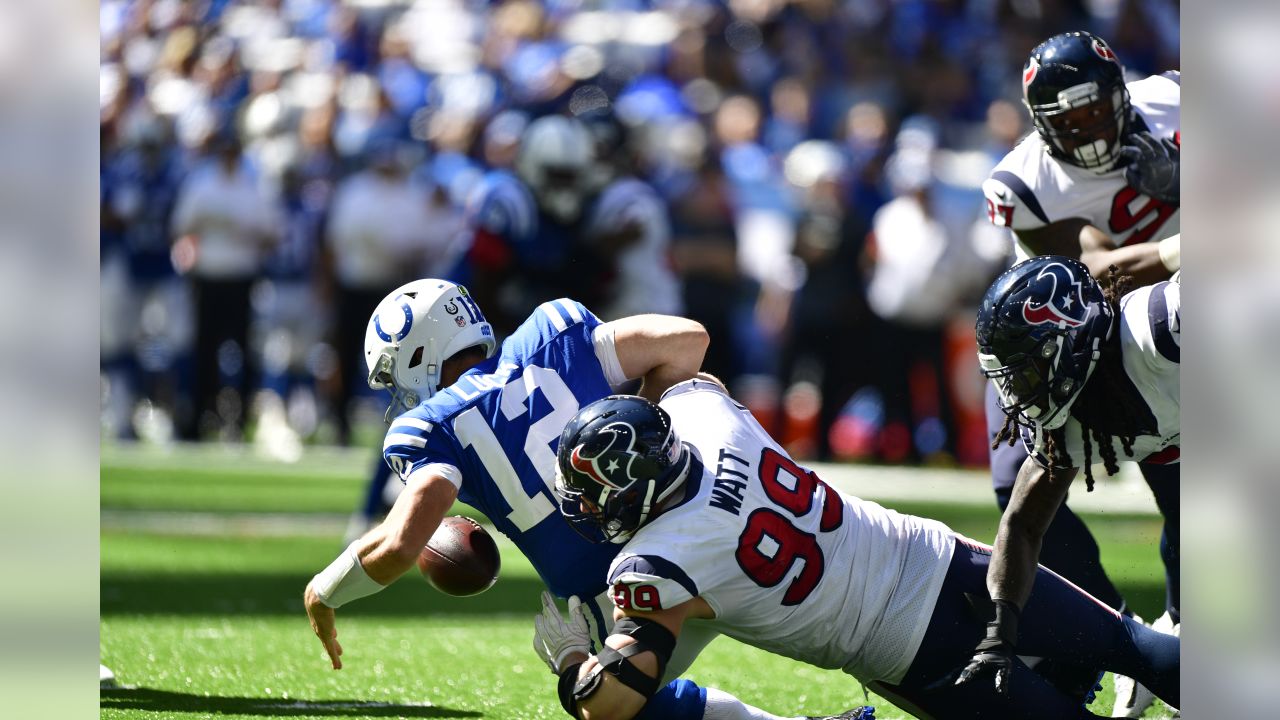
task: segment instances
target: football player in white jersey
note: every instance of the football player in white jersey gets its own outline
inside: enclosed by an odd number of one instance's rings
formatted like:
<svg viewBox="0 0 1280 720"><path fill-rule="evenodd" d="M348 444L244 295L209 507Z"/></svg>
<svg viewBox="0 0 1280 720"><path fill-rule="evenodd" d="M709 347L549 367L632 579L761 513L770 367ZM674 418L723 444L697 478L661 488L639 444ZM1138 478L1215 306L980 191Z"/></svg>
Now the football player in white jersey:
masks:
<svg viewBox="0 0 1280 720"><path fill-rule="evenodd" d="M584 636L575 641L557 612L540 616L534 645L559 675L559 699L573 717L627 720L643 710L676 640L688 622L704 623L743 642L824 668L844 670L920 718L1091 718L1078 697L1067 696L1014 658L999 690L988 684L951 682L994 615L1016 624L1016 608L991 602L984 589L990 550L929 519L904 515L838 492L792 460L743 407L731 399L720 384L696 378L671 388L658 405L634 396L611 396L586 407L566 426L558 448L557 494L565 517L591 534L625 544L608 571L617 622L602 651L588 656ZM1179 639L1153 631L1109 608L1042 567L1022 612L1027 631L1011 641L1021 655L1076 657L1134 675L1172 701L1178 700Z"/></svg>
<svg viewBox="0 0 1280 720"><path fill-rule="evenodd" d="M1021 437L1028 449L999 528L987 584L992 599L1016 608L1024 607L1033 588L1043 534L1060 507L1074 478L1082 467L1089 489L1093 483L1091 465L1096 454L1110 474L1115 474L1119 457L1151 465L1177 465L1179 457L1180 297L1178 282L1160 282L1123 295L1130 281L1114 271L1105 290L1076 259L1044 255L1021 262L998 278L982 299L976 327L979 361L984 375L993 381L1006 422L995 439L1012 443ZM965 675L976 677L993 668L999 675L1008 671L1017 641L1016 627L997 625L977 649Z"/></svg>
<svg viewBox="0 0 1280 720"><path fill-rule="evenodd" d="M983 185L989 219L996 225L1012 229L1018 259L1053 253L1080 259L1101 280L1112 264L1144 285L1163 280L1180 268L1179 201L1180 94L1179 73L1171 72L1126 84L1118 58L1102 39L1088 33L1075 32L1056 35L1032 50L1022 73L1024 99L1036 130L1010 151ZM1102 566L1096 541L1083 521L1063 502L1044 536L1040 561L1113 607L1130 612ZM1178 469L1146 464L1139 466L1166 520L1161 545L1168 590L1165 616L1156 622L1171 626L1178 622ZM990 461L998 506L1006 508L1026 453L1023 447L993 443ZM1119 716L1138 717L1151 696L1120 678L1119 704L1128 708ZM986 401L987 428L994 441L1005 421L993 389L988 387ZM1042 664L1039 670L1066 683L1093 683L1086 674Z"/></svg>
<svg viewBox="0 0 1280 720"><path fill-rule="evenodd" d="M1176 70L1127 84L1118 58L1102 39L1081 31L1054 36L1034 48L1023 71L1023 96L1036 128L999 162L983 185L989 219L994 225L1010 228L1016 235L1019 258L1050 253L1080 258L1099 279L1113 263L1141 285L1168 278L1180 266L1179 214L1180 76Z"/></svg>

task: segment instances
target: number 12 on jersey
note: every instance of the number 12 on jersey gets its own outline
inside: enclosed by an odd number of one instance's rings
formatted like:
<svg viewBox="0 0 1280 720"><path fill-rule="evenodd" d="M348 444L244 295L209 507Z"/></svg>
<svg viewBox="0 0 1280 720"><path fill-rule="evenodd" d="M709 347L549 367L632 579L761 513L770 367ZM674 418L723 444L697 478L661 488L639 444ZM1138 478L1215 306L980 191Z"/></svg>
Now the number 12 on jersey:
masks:
<svg viewBox="0 0 1280 720"><path fill-rule="evenodd" d="M803 569L791 582L781 602L785 606L799 605L810 595L821 580L825 569L824 557L816 535L797 527L791 518L803 518L811 512L818 487L824 489L818 532L831 532L840 527L843 521L843 504L839 495L815 474L770 448L764 448L759 465L758 478L768 498L787 514L768 507L757 508L749 516L744 530L739 538L735 558L747 577L762 587L773 587L782 582L797 561L803 561Z"/></svg>

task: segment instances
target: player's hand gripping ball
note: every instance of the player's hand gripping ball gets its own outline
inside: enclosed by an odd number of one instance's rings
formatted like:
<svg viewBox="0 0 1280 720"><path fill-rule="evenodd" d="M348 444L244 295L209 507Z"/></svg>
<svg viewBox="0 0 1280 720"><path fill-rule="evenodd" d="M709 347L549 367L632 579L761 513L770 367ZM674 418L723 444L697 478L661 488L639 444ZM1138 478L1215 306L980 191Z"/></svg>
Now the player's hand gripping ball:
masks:
<svg viewBox="0 0 1280 720"><path fill-rule="evenodd" d="M454 596L471 596L485 591L495 583L500 569L500 555L494 540L485 529L471 519L460 516L445 517L418 557L417 566L430 584L442 592Z"/></svg>

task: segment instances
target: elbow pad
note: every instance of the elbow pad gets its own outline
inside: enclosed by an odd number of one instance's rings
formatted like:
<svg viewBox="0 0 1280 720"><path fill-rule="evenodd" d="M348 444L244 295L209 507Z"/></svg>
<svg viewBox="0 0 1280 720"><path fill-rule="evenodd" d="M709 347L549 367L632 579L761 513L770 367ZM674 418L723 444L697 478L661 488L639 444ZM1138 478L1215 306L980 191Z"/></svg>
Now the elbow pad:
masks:
<svg viewBox="0 0 1280 720"><path fill-rule="evenodd" d="M650 697L658 691L665 668L675 648L676 639L673 633L661 624L645 618L626 617L616 623L611 634L631 636L635 642L621 649L605 646L596 656L598 663L572 690L575 703L590 697L600 686L604 671L614 675L620 682L646 698ZM657 677L651 677L636 667L629 658L645 652L652 652L656 655L658 663Z"/></svg>
<svg viewBox="0 0 1280 720"><path fill-rule="evenodd" d="M577 699L574 694L574 689L577 682L577 677L581 663L574 663L563 670L560 674L558 682L558 696L563 708L573 718L578 718L577 709Z"/></svg>

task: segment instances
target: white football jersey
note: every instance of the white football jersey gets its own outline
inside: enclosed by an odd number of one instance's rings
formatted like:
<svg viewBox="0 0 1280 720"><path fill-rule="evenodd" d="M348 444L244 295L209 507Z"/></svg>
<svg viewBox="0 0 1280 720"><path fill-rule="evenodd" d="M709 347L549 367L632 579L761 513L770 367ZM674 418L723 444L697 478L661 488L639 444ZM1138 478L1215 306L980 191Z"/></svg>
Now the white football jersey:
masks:
<svg viewBox="0 0 1280 720"><path fill-rule="evenodd" d="M640 239L619 253L617 260L617 285L612 297L598 313L602 319L611 320L643 313L679 314L683 312L681 289L670 258L671 228L666 204L652 187L635 178L622 178L613 182L602 191L588 214L586 235L613 231L629 223L636 223L641 229Z"/></svg>
<svg viewBox="0 0 1280 720"><path fill-rule="evenodd" d="M1166 281L1137 289L1122 298L1119 325L1123 367L1128 378L1150 413L1144 423L1150 432L1136 436L1132 456L1127 455L1118 439L1113 441L1117 459L1160 464L1178 463L1180 454L1180 284ZM1084 457L1081 423L1072 416L1064 425L1067 452L1075 467L1080 467ZM1023 434L1029 448L1043 464L1047 464L1043 438ZM1092 452L1093 462L1101 462L1096 444Z"/></svg>
<svg viewBox="0 0 1280 720"><path fill-rule="evenodd" d="M912 662L924 634L953 553L954 533L940 522L896 513L876 504L838 493L809 471L795 464L745 409L712 384L694 379L670 389L661 402L681 439L693 446L702 460L705 472L688 480L698 486L685 500L640 529L628 542L609 568L613 599L621 609L666 609L700 595L717 614L710 624L716 630L751 645L824 668L839 668L863 680L899 681Z"/></svg>
<svg viewBox="0 0 1280 720"><path fill-rule="evenodd" d="M988 217L993 224L1017 231L1032 230L1062 220L1081 218L1110 235L1118 246L1161 240L1180 232L1179 208L1141 194L1127 185L1123 167L1100 173L1066 163L1050 155L1042 138L1034 132L1025 138L999 162L983 185ZM1172 71L1127 84L1139 128L1143 127L1157 138L1173 138L1180 143L1180 81L1178 72ZM1017 242L1017 260L1022 260L1035 255Z"/></svg>

